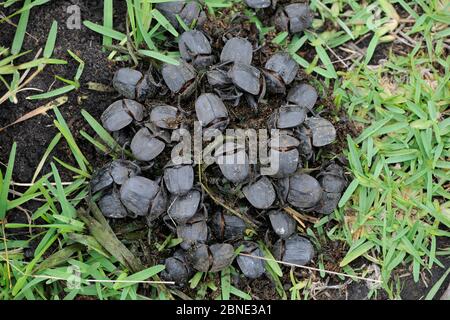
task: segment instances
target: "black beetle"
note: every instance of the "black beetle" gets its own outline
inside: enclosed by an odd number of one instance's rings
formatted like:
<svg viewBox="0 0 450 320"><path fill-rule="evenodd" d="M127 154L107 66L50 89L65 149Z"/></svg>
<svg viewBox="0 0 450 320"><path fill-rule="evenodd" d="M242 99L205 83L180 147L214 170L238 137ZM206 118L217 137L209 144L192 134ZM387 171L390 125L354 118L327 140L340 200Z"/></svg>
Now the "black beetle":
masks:
<svg viewBox="0 0 450 320"><path fill-rule="evenodd" d="M307 174L298 173L293 175L289 178L289 191L287 197L287 201L292 205L297 208L304 210L310 210L316 206L320 200L322 196L322 189L318 181L313 177Z"/></svg>
<svg viewBox="0 0 450 320"><path fill-rule="evenodd" d="M164 171L164 181L167 188L170 193L174 195L181 195L185 194L192 189L194 181L194 171L191 165L171 165L166 167Z"/></svg>
<svg viewBox="0 0 450 320"><path fill-rule="evenodd" d="M273 249L274 257L278 260L289 263L299 265L306 265L313 259L314 255L314 248L309 240L296 234L295 234L290 237L286 239L279 239L274 245Z"/></svg>
<svg viewBox="0 0 450 320"><path fill-rule="evenodd" d="M292 59L288 53L277 53L268 60L265 65L264 74L266 78L267 87L268 91L275 93L285 93L286 86L293 82L299 70L299 66L297 62Z"/></svg>
<svg viewBox="0 0 450 320"><path fill-rule="evenodd" d="M197 117L203 127L207 126L216 128L220 129L224 129L228 123L228 111L222 100L216 95L211 93L204 93L199 96L195 103L195 108Z"/></svg>
<svg viewBox="0 0 450 320"><path fill-rule="evenodd" d="M194 248L191 254L191 258L190 259L194 269L203 272L217 272L222 270L230 266L234 259L234 250L233 246L229 244L224 243L222 244L214 244L209 246L202 244L199 245Z"/></svg>
<svg viewBox="0 0 450 320"><path fill-rule="evenodd" d="M199 243L205 243L208 238L208 227L205 218L203 214L199 213L195 215L184 224L177 226L177 237L183 239L183 242L180 244L181 248L186 250Z"/></svg>
<svg viewBox="0 0 450 320"><path fill-rule="evenodd" d="M162 271L161 276L164 280L170 281L174 281L176 286L180 286L181 287L185 285L193 274L193 271L188 262L186 255L186 253L181 250L177 250L173 255L173 256L166 259L164 264L166 268Z"/></svg>
<svg viewBox="0 0 450 320"><path fill-rule="evenodd" d="M146 216L149 212L153 200L156 196L159 190L159 186L156 182L141 176L136 176L131 178L124 182L120 189L120 199L123 204L128 210L130 212L137 216Z"/></svg>
<svg viewBox="0 0 450 320"><path fill-rule="evenodd" d="M258 209L266 209L270 207L275 201L276 195L274 188L269 178L263 176L258 180L243 187L242 191L246 198L250 203L254 207Z"/></svg>
<svg viewBox="0 0 450 320"><path fill-rule="evenodd" d="M287 31L293 34L298 33L306 29L311 26L313 19L314 15L308 5L303 3L294 3L288 5L284 7L280 7L277 11L274 17L274 24L279 31Z"/></svg>
<svg viewBox="0 0 450 320"><path fill-rule="evenodd" d="M272 227L274 231L280 238L285 239L289 237L295 233L296 227L296 221L292 217L287 214L280 211L272 210L274 211L269 212L269 217Z"/></svg>
<svg viewBox="0 0 450 320"><path fill-rule="evenodd" d="M265 272L265 267L264 262L262 259L239 255L236 259L238 265L244 275L249 278L254 279L261 277ZM248 241L241 242L239 245L243 247L241 253L242 253L258 257L264 257L262 252L256 243Z"/></svg>
<svg viewBox="0 0 450 320"><path fill-rule="evenodd" d="M190 96L194 91L196 86L196 78L197 74L193 66L183 60L179 60L179 65L164 63L161 70L162 76L166 84L173 93L180 95L180 98L186 98Z"/></svg>
<svg viewBox="0 0 450 320"><path fill-rule="evenodd" d="M318 96L316 89L312 86L308 84L303 83L294 87L288 92L287 99L290 102L301 107L304 107L312 111L315 104L317 102Z"/></svg>
<svg viewBox="0 0 450 320"><path fill-rule="evenodd" d="M101 116L101 120L103 125L108 131L112 132L117 131L124 128L130 124L134 121L142 121L144 117L144 109L143 105L133 100L123 99L113 103L103 112Z"/></svg>
<svg viewBox="0 0 450 320"><path fill-rule="evenodd" d="M178 43L181 56L184 60L190 63L197 68L205 68L213 64L215 59L212 53L210 42L202 32L197 30L192 30L184 32L181 36Z"/></svg>
<svg viewBox="0 0 450 320"><path fill-rule="evenodd" d="M228 40L225 44L222 50L220 58L220 62L230 62L239 63L245 65L250 65L252 61L253 55L253 48L251 44L248 40L243 38L236 37Z"/></svg>
<svg viewBox="0 0 450 320"><path fill-rule="evenodd" d="M180 196L175 196L171 202L167 211L170 218L171 218L176 222L182 224L186 223L190 219L194 216L200 206L201 198L201 193L197 190L193 189L184 195Z"/></svg>
<svg viewBox="0 0 450 320"><path fill-rule="evenodd" d="M201 4L197 1L190 0L186 1L171 1L156 3L156 7L169 21L173 26L179 30L181 29L181 27L176 16L178 15L181 19L187 26L191 26L195 21L198 26L201 26L206 19L206 14L202 9Z"/></svg>
<svg viewBox="0 0 450 320"><path fill-rule="evenodd" d="M215 237L219 240L234 240L243 238L245 234L246 229L246 225L244 221L240 218L236 216L228 214L225 214L219 211L214 214L212 218L211 224L211 228Z"/></svg>
<svg viewBox="0 0 450 320"><path fill-rule="evenodd" d="M150 161L157 157L163 151L165 147L165 143L158 138L153 135L148 128L144 127L139 130L135 135L132 140L130 147L134 157L138 160L143 161Z"/></svg>

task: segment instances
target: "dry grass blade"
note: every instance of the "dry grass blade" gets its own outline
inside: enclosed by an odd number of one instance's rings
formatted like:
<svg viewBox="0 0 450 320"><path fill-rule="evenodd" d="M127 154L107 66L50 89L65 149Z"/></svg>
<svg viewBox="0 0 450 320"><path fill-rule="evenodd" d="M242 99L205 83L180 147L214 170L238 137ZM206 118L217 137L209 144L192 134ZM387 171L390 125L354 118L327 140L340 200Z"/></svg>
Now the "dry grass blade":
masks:
<svg viewBox="0 0 450 320"><path fill-rule="evenodd" d="M264 257L252 255L251 254L239 253L239 255L249 257L266 261L271 261L276 262L283 265L289 266L296 267L312 271L322 272L326 273L345 277L372 282L378 283L382 283L382 281L377 279L366 278L364 277L353 275L337 272L323 269L305 266L300 265L281 261Z"/></svg>
<svg viewBox="0 0 450 320"><path fill-rule="evenodd" d="M2 128L0 128L0 132L1 132L14 125L23 122L41 114L45 114L50 110L56 107L60 106L64 104L68 101L68 97L66 96L62 96L50 102L43 106L37 108L26 114L18 119L12 123Z"/></svg>
<svg viewBox="0 0 450 320"><path fill-rule="evenodd" d="M89 207L90 209L88 213L83 209L78 210L78 215L86 224L90 232L105 249L109 253L116 258L119 262L128 267L135 273L144 269L141 263L116 236L96 204L91 202ZM93 216L89 215L92 211Z"/></svg>

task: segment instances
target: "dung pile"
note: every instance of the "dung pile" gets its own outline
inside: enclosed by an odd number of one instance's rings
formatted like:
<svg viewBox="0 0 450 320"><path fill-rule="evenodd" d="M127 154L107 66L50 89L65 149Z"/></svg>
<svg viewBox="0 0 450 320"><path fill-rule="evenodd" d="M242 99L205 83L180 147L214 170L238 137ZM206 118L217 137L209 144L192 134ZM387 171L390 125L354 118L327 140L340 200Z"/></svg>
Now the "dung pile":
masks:
<svg viewBox="0 0 450 320"><path fill-rule="evenodd" d="M331 214L336 207L346 184L343 168L333 162L324 164L320 170L301 170L322 148L334 142L336 137L336 130L331 122L320 116L313 110L319 95L313 86L297 81L299 65L285 52L275 53L263 66L252 63L256 45L243 38L235 37L228 39L219 53L213 52L209 35L199 29L185 32L179 37L180 65L163 64L160 69L145 73L127 68L117 70L112 85L124 97L109 106L101 116L102 125L123 145L130 147L134 160L115 160L97 171L91 182L92 194L98 194L98 205L107 218L145 217L151 229L166 225L182 241L172 257L166 259L164 277L183 286L195 271L220 271L234 262L236 248L240 247L241 252L256 256L264 256L261 250L248 234L249 222L256 221L258 235L262 235L269 229L279 239L271 246L274 257L285 262L301 265L309 263L314 258L314 247L308 239L297 234L297 221L282 209L290 206L301 212ZM212 153L215 163L211 165L220 173L216 180L223 181L242 196L242 205L250 208L254 214L248 221L225 210L217 210L217 206L200 185L194 170L196 163L168 161L162 155L177 154L176 146L185 131L192 132L193 128L185 121L188 114L180 105L173 106L157 102L155 97L169 92L179 100L195 99L195 115L205 135L212 137L223 132L230 124L229 112L234 108L248 108L249 113L255 112L267 96L276 95L285 101L280 105L273 106L273 112L267 120L267 130L276 129L267 144L269 160L278 164L268 173L263 173L261 166L250 161L248 144L228 136L224 143L216 146ZM277 28L293 33L301 32L311 24L312 14L305 4L293 4L278 9L274 18ZM246 277L257 278L265 273L264 261L240 254L235 262ZM194 10L195 15L201 16L201 12L182 3L174 4L167 3L159 9L169 18L186 10ZM263 8L273 5L272 1L248 1L249 6ZM162 162L163 174L152 173L152 165ZM192 94L200 88L207 88L196 97Z"/></svg>

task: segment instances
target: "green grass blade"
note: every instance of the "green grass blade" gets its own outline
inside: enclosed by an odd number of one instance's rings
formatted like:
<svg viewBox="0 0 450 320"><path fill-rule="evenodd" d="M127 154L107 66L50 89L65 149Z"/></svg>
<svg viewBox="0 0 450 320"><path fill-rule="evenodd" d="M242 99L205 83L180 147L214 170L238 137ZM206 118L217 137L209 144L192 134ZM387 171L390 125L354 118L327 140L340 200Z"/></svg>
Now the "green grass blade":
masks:
<svg viewBox="0 0 450 320"><path fill-rule="evenodd" d="M14 164L16 153L17 146L15 142L14 142L11 149L9 157L8 164L4 178L2 179L0 197L0 221L4 219L6 215L6 211L8 206L8 197L10 185Z"/></svg>
<svg viewBox="0 0 450 320"><path fill-rule="evenodd" d="M53 53L54 48L55 46L57 34L57 30L58 24L56 20L54 20L51 27L49 34L47 38L46 44L44 49L43 56L46 58L50 58Z"/></svg>

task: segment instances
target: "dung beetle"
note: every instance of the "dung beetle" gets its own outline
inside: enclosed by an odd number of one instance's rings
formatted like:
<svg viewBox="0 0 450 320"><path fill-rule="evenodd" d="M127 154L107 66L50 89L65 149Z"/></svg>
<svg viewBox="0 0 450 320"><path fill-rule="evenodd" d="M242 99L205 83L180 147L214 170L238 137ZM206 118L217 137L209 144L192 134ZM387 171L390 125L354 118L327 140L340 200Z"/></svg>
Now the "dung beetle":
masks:
<svg viewBox="0 0 450 320"><path fill-rule="evenodd" d="M102 113L101 117L101 121L104 128L111 132L117 131L124 128L130 124L134 121L142 121L144 117L144 106L136 101L128 99L122 99L124 100L119 100L113 103Z"/></svg>
<svg viewBox="0 0 450 320"><path fill-rule="evenodd" d="M219 166L222 173L226 179L236 184L242 182L247 179L250 173L250 168L249 159L244 147L233 142L227 142L215 151L216 162Z"/></svg>
<svg viewBox="0 0 450 320"><path fill-rule="evenodd" d="M286 239L279 239L274 245L273 249L274 257L278 260L289 263L299 265L306 265L313 259L314 255L314 248L309 240L296 234L295 234L290 237Z"/></svg>
<svg viewBox="0 0 450 320"><path fill-rule="evenodd" d="M308 5L303 3L294 3L288 5L284 7L280 7L275 14L274 19L274 24L278 31L287 31L293 34L301 32L311 26L313 19L314 15Z"/></svg>
<svg viewBox="0 0 450 320"><path fill-rule="evenodd" d="M324 118L318 117L311 117L305 120L305 125L311 130L312 134L312 142L313 146L317 147L321 147L330 144L334 142L336 138L336 130L332 123Z"/></svg>
<svg viewBox="0 0 450 320"><path fill-rule="evenodd" d="M202 25L206 19L206 14L202 9L201 4L197 1L189 0L187 1L169 1L165 2L157 3L155 7L166 17L173 26L179 30L181 29L181 27L176 16L178 15L181 19L187 26L191 26L196 21L198 26Z"/></svg>
<svg viewBox="0 0 450 320"><path fill-rule="evenodd" d="M204 244L200 244L193 249L190 259L194 269L203 272L217 272L222 270L230 266L234 259L234 250L232 245L225 243L219 243L208 246Z"/></svg>
<svg viewBox="0 0 450 320"><path fill-rule="evenodd" d="M317 102L318 96L316 89L312 86L308 84L303 83L295 86L288 92L287 99L290 102L301 107L304 107L312 111L315 104Z"/></svg>
<svg viewBox="0 0 450 320"><path fill-rule="evenodd" d="M180 196L175 196L171 202L167 211L168 215L172 219L177 223L184 224L194 216L198 209L200 205L201 199L201 193L197 190L193 189L184 195Z"/></svg>
<svg viewBox="0 0 450 320"><path fill-rule="evenodd" d="M277 53L268 60L265 65L264 74L266 78L267 87L268 91L275 93L285 93L286 86L293 82L299 70L299 66L297 62L292 59L288 53Z"/></svg>
<svg viewBox="0 0 450 320"><path fill-rule="evenodd" d="M136 133L131 142L131 146L130 147L133 155L137 160L144 161L150 161L157 157L163 151L165 147L165 143L158 138L153 135L147 127L143 127Z"/></svg>
<svg viewBox="0 0 450 320"><path fill-rule="evenodd" d="M123 218L127 217L128 213L121 201L119 193L114 187L101 197L98 203L99 208L105 217L110 218Z"/></svg>
<svg viewBox="0 0 450 320"><path fill-rule="evenodd" d="M149 212L152 202L157 194L159 190L159 185L154 181L144 177L139 176L131 177L131 178L124 182L120 189L120 199L123 204L128 210L130 212L137 216L146 216Z"/></svg>
<svg viewBox="0 0 450 320"><path fill-rule="evenodd" d="M150 113L150 121L158 127L164 129L174 129L178 128L178 109L172 106L166 105L155 105Z"/></svg>
<svg viewBox="0 0 450 320"><path fill-rule="evenodd" d="M182 249L187 250L193 246L199 243L205 243L208 238L208 227L204 215L198 213L195 215L184 224L177 226L177 237L184 240L180 245Z"/></svg>
<svg viewBox="0 0 450 320"><path fill-rule="evenodd" d="M272 227L274 231L280 238L285 239L289 237L296 232L296 221L292 217L287 214L280 211L273 210L269 212L269 217Z"/></svg>
<svg viewBox="0 0 450 320"><path fill-rule="evenodd" d="M297 170L300 165L299 152L297 148L299 144L298 140L285 131L280 131L272 137L269 143L270 149L270 156L271 166L277 168L276 172L274 172L270 175L276 178L283 178L288 176L292 174Z"/></svg>
<svg viewBox="0 0 450 320"><path fill-rule="evenodd" d="M205 68L213 64L215 59L212 53L210 42L202 32L197 30L192 30L184 32L180 37L178 43L179 45L179 50L182 58L186 61L190 63L196 68Z"/></svg>
<svg viewBox="0 0 450 320"><path fill-rule="evenodd" d="M146 217L147 225L152 226L154 221L167 211L168 196L163 184L161 183L159 190L152 202L149 212L149 213Z"/></svg>
<svg viewBox="0 0 450 320"><path fill-rule="evenodd" d="M164 264L166 268L162 271L161 276L162 278L168 281L174 281L176 286L180 286L181 287L187 284L188 281L193 274L193 271L188 262L187 258L186 253L181 250L176 250L173 256L166 259Z"/></svg>
<svg viewBox="0 0 450 320"><path fill-rule="evenodd" d="M274 203L276 196L275 190L269 178L263 176L258 180L243 187L242 191L247 200L249 201L252 206L258 209L266 209L270 207Z"/></svg>
<svg viewBox="0 0 450 320"><path fill-rule="evenodd" d="M255 9L262 9L267 8L271 6L275 7L276 5L277 0L244 0L244 1L246 4L248 6Z"/></svg>
<svg viewBox="0 0 450 320"><path fill-rule="evenodd" d="M311 210L314 206L318 204L322 196L322 189L318 181L313 177L307 174L300 173L296 173L289 178L289 191L287 197L287 201L293 206L302 210Z"/></svg>
<svg viewBox="0 0 450 320"><path fill-rule="evenodd" d="M255 67L248 65L240 63L235 63L230 69L228 75L232 81L235 86L239 89L252 95L256 96L260 94L262 86L260 81L262 80L260 71Z"/></svg>
<svg viewBox="0 0 450 320"><path fill-rule="evenodd" d="M251 64L253 56L253 48L251 43L247 39L235 37L228 40L225 44L222 50L220 58L220 62L229 62L238 63L249 66Z"/></svg>
<svg viewBox="0 0 450 320"><path fill-rule="evenodd" d="M214 235L218 240L227 240L229 241L243 238L245 234L246 229L246 225L244 221L240 218L236 216L228 214L225 214L219 211L214 214L211 221L211 228Z"/></svg>
<svg viewBox="0 0 450 320"><path fill-rule="evenodd" d="M212 127L224 130L228 122L228 111L225 105L221 99L217 95L210 93L202 93L197 99L195 103L195 107L197 118L200 122L203 127Z"/></svg>
<svg viewBox="0 0 450 320"><path fill-rule="evenodd" d="M298 149L301 156L307 161L309 161L313 156L314 155L313 148L310 135L310 130L306 128L302 125L300 125L300 126L294 129L294 136L300 141Z"/></svg>
<svg viewBox="0 0 450 320"><path fill-rule="evenodd" d="M140 170L139 166L132 162L127 160L114 160L95 172L92 177L90 184L91 188L91 192L94 194L97 192L105 189L112 186L114 184L121 185L128 179L139 174Z"/></svg>
<svg viewBox="0 0 450 320"><path fill-rule="evenodd" d="M331 163L322 170L318 175L318 180L323 190L322 198L318 205L316 206L315 211L319 213L326 214L330 214L336 209L342 194L346 186L347 182L345 178L343 168L335 163Z"/></svg>
<svg viewBox="0 0 450 320"><path fill-rule="evenodd" d="M206 74L208 82L212 87L219 88L224 88L232 84L232 82L228 75L228 71L218 68L210 70L206 72Z"/></svg>
<svg viewBox="0 0 450 320"><path fill-rule="evenodd" d="M183 195L192 189L194 181L194 171L191 165L171 165L166 167L164 171L164 181L168 191L174 195Z"/></svg>
<svg viewBox="0 0 450 320"><path fill-rule="evenodd" d="M148 97L152 97L156 92L157 85L154 82L152 78L147 75L144 75L139 71L129 68L122 68L117 70L113 78L113 87L123 96L128 99L135 99L139 101L143 101Z"/></svg>
<svg viewBox="0 0 450 320"><path fill-rule="evenodd" d="M307 112L306 108L293 105L283 105L277 110L273 113L269 119L269 126L274 128L283 129L288 129L297 127L301 125L305 121Z"/></svg>
<svg viewBox="0 0 450 320"><path fill-rule="evenodd" d="M261 277L265 272L265 268L264 261L261 259L240 255L236 259L237 263L239 267L242 272L247 278L254 279ZM264 257L263 254L256 243L248 241L244 241L238 245L242 245L242 249L241 253L243 253L254 256L260 257Z"/></svg>
<svg viewBox="0 0 450 320"><path fill-rule="evenodd" d="M193 66L183 60L179 60L179 65L164 63L161 70L162 76L166 84L169 88L171 92L180 95L181 98L187 98L194 92L196 84L196 78L197 74Z"/></svg>

